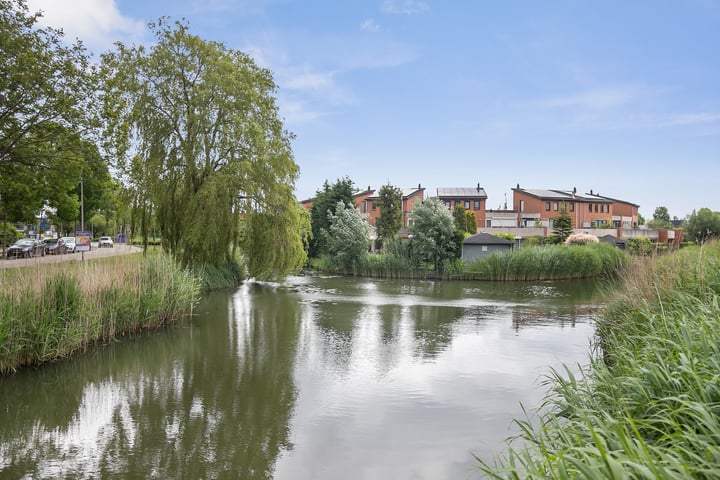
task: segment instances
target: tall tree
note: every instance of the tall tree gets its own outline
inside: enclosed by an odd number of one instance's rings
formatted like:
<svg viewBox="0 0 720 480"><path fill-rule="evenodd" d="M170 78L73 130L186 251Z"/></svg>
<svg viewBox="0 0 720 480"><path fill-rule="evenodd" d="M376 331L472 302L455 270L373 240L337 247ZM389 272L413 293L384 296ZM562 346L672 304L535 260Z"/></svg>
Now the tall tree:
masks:
<svg viewBox="0 0 720 480"><path fill-rule="evenodd" d="M453 217L444 204L436 198L431 198L415 206L411 214L410 231L412 235L411 244L413 253L420 260L431 264L436 272L442 271L445 261L459 257L461 253L462 235L456 227Z"/></svg>
<svg viewBox="0 0 720 480"><path fill-rule="evenodd" d="M572 219L567 212L567 208L565 202L562 201L559 212L561 214L553 219L553 238L556 243L563 243L572 233L573 226L572 223Z"/></svg>
<svg viewBox="0 0 720 480"><path fill-rule="evenodd" d="M334 214L339 201L342 201L345 205L354 207L353 194L353 182L349 178L345 177L330 185L326 179L321 190L318 190L313 201L313 205L311 209L311 222L312 238L309 249L309 256L316 257L323 253L327 253L327 238L321 233L328 230L330 225L328 214Z"/></svg>
<svg viewBox="0 0 720 480"><path fill-rule="evenodd" d="M478 225L476 216L474 212L470 211L465 211L465 218L466 222L465 224L466 232L475 235L478 231Z"/></svg>
<svg viewBox="0 0 720 480"><path fill-rule="evenodd" d="M77 155L78 138L92 127L90 106L96 89L95 79L82 45L78 42L68 47L64 42L62 32L51 28L38 28L39 14L30 14L25 0L0 0L0 204L3 220L31 222L41 208L55 196L59 205L70 187L67 178L80 168L80 160Z"/></svg>
<svg viewBox="0 0 720 480"><path fill-rule="evenodd" d="M347 206L342 200L337 202L335 213L328 212L330 226L328 230L322 233L327 236L327 243L329 252L337 263L344 268L349 269L364 255L368 252L370 244L369 234L370 226L356 208Z"/></svg>
<svg viewBox="0 0 720 480"><path fill-rule="evenodd" d="M720 212L714 212L707 208L702 208L697 211L693 210L687 220L687 224L685 228L685 235L687 239L698 243L702 243L712 238L720 238Z"/></svg>
<svg viewBox="0 0 720 480"><path fill-rule="evenodd" d="M396 236L402 226L402 189L389 184L381 186L379 193L379 207L380 213L376 224L377 234L383 241L383 246L389 240Z"/></svg>
<svg viewBox="0 0 720 480"><path fill-rule="evenodd" d="M653 228L671 228L672 224L670 220L670 216L667 207L663 206L658 206L655 210L653 214L653 219L647 222L648 227Z"/></svg>
<svg viewBox="0 0 720 480"><path fill-rule="evenodd" d="M255 271L281 276L297 262L282 262L283 258L294 258L300 241L297 236L286 237L288 230L300 226L266 220L270 214L278 214L286 222L301 222L292 191L298 172L290 147L292 135L284 129L274 97L276 87L270 71L258 67L248 55L216 42L206 41L190 33L187 23L169 21L164 18L149 25L158 42L150 47L117 45L116 51L103 55L104 92L107 142L106 148L118 161L118 169L137 192L135 202L143 225L151 215L157 215L163 246L186 265L196 265L207 262L218 265L230 260L236 247L262 250L244 251L249 258L263 258L269 265L256 265ZM254 219L240 237L240 217L263 219L263 229L255 228ZM267 242L260 245L252 235L261 235Z"/></svg>
<svg viewBox="0 0 720 480"><path fill-rule="evenodd" d="M463 232L467 231L466 230L466 226L467 222L465 216L466 210L462 204L457 204L453 207L452 214L453 218L457 229Z"/></svg>
<svg viewBox="0 0 720 480"><path fill-rule="evenodd" d="M653 214L653 219L656 220L666 222L670 222L670 216L667 207L663 206L658 206L655 210Z"/></svg>

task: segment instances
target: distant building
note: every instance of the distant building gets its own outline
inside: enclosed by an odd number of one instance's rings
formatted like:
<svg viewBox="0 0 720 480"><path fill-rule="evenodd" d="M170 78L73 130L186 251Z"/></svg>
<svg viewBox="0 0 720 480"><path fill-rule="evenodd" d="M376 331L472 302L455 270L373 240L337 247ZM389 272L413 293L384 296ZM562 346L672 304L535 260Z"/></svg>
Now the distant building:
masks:
<svg viewBox="0 0 720 480"><path fill-rule="evenodd" d="M470 211L474 213L479 227L485 225L487 195L484 189L478 183L476 187L449 187L437 189L437 198L451 210L457 205L462 205L466 211Z"/></svg>
<svg viewBox="0 0 720 480"><path fill-rule="evenodd" d="M402 220L402 228L407 229L409 222L409 217L415 205L423 202L425 189L419 183L417 188L401 188ZM375 226L380 215L379 192L374 192L364 198L362 204L359 208L361 213L367 214L367 219L371 226Z"/></svg>

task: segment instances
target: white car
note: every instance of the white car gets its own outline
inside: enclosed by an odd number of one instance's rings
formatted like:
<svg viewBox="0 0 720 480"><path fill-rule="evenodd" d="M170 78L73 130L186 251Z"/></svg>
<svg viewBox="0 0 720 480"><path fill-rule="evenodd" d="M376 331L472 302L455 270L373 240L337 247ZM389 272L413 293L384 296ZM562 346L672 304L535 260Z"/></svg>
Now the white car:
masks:
<svg viewBox="0 0 720 480"><path fill-rule="evenodd" d="M114 244L112 238L108 236L103 236L99 238L98 244L98 248L109 247L114 247Z"/></svg>
<svg viewBox="0 0 720 480"><path fill-rule="evenodd" d="M75 237L61 237L60 241L62 241L65 246L65 248L67 253L74 253L76 248L76 241Z"/></svg>

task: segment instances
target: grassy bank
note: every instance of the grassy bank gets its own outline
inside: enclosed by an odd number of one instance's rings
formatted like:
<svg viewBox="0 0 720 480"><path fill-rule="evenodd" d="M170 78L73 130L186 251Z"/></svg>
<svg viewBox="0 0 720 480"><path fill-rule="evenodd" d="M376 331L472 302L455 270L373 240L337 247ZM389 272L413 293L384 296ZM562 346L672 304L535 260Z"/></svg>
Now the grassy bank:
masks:
<svg viewBox="0 0 720 480"><path fill-rule="evenodd" d="M720 478L720 247L715 244L700 248L689 248L658 259L639 262L629 269L615 295L617 300L609 306L598 327L598 354L589 367L576 376L553 373L548 380L552 390L541 408L537 422L520 421L523 432L502 462L492 466L484 464L481 469L492 478L587 478L707 479Z"/></svg>
<svg viewBox="0 0 720 480"><path fill-rule="evenodd" d="M181 269L167 256L158 254L145 257L138 255L119 256L95 261L42 264L26 268L0 270L0 374L5 374L23 366L39 364L65 357L85 349L91 344L143 329L156 328L189 316L199 296L199 282L187 272Z"/></svg>
<svg viewBox="0 0 720 480"><path fill-rule="evenodd" d="M526 247L519 250L494 253L486 258L465 263L461 259L446 263L440 275L443 279L481 280L500 281L530 281L586 278L614 274L627 263L628 257L624 252L609 244L598 243L587 245L553 245ZM321 271L377 278L400 278L423 279L432 276L436 273L422 265L415 264L406 256L394 252L385 254L366 254L350 269L337 267L329 255L312 261L311 268Z"/></svg>

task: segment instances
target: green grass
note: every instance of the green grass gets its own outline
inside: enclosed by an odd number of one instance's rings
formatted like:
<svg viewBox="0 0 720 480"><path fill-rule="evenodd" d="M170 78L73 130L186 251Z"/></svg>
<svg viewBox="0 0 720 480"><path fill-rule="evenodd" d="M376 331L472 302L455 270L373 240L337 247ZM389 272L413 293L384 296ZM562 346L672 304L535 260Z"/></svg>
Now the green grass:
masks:
<svg viewBox="0 0 720 480"><path fill-rule="evenodd" d="M720 247L713 245L680 251L654 260L640 260L627 270L614 292L616 298L599 321L596 354L590 365L575 376L568 372L551 372L547 380L550 391L539 411L539 420L518 420L522 433L509 447L507 455L494 464L481 463L481 470L490 478L679 479L720 479Z"/></svg>
<svg viewBox="0 0 720 480"><path fill-rule="evenodd" d="M0 374L5 374L23 366L40 364L69 356L97 342L144 329L157 328L188 317L199 297L200 283L188 272L179 268L168 256L157 254L145 257L141 255L129 255L83 262L69 262L57 264L40 264L28 268L0 270Z"/></svg>

